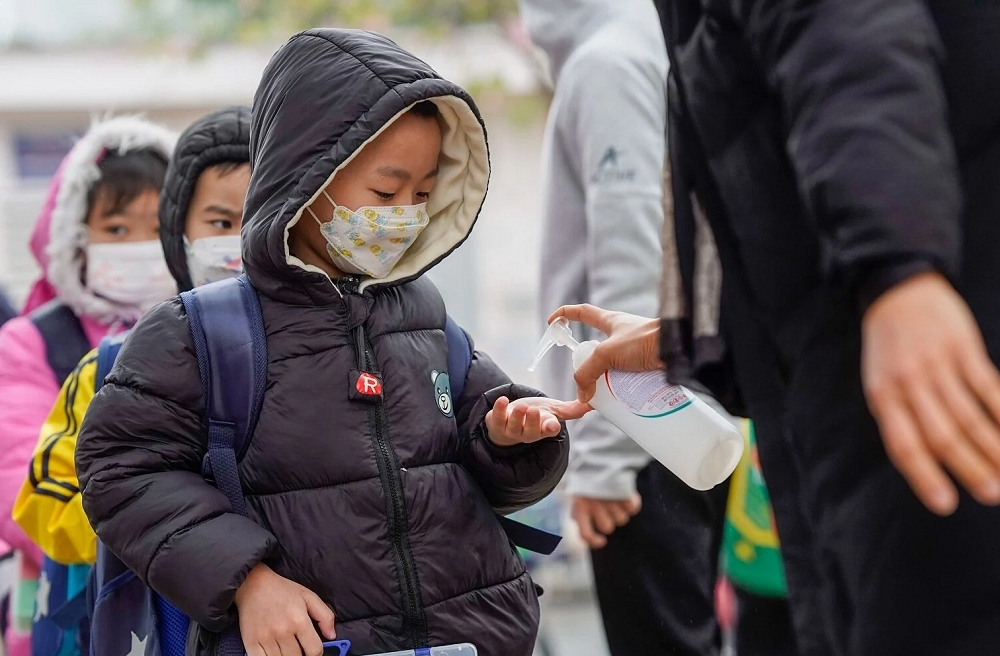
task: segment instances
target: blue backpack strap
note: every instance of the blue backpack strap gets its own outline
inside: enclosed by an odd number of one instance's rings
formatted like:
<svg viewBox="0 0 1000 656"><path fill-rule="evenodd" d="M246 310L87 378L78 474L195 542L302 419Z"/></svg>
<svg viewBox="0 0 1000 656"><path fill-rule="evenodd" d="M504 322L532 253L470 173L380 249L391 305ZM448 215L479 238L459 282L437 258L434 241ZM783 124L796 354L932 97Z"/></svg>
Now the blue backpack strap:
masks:
<svg viewBox="0 0 1000 656"><path fill-rule="evenodd" d="M445 330L448 352L448 369L452 395L455 405L461 396L465 386L471 366L472 354L472 346L467 334L449 315L446 319ZM499 515L498 520L509 538L515 545L527 550L544 555L551 555L555 550L561 541L562 537Z"/></svg>
<svg viewBox="0 0 1000 656"><path fill-rule="evenodd" d="M216 485L228 498L234 512L247 517L247 507L238 470L238 457L249 442L256 424L265 389L267 370L266 341L258 296L245 274L239 277L200 287L180 295L186 311L196 351L205 399L205 417L208 430L208 450L204 471L214 479ZM244 651L237 627L221 634L219 656L242 656Z"/></svg>
<svg viewBox="0 0 1000 656"><path fill-rule="evenodd" d="M445 328L448 350L448 370L452 396L455 404L462 395L471 365L472 353L472 346L467 334L451 317L447 315Z"/></svg>
<svg viewBox="0 0 1000 656"><path fill-rule="evenodd" d="M52 301L35 310L28 316L42 336L45 347L47 363L55 374L60 386L73 371L82 358L92 349L91 343L75 313L67 306L58 301Z"/></svg>
<svg viewBox="0 0 1000 656"><path fill-rule="evenodd" d="M94 386L95 395L103 387L106 377L110 374L122 345L129 332L124 332L114 336L104 337L101 341L98 347Z"/></svg>
<svg viewBox="0 0 1000 656"><path fill-rule="evenodd" d="M237 467L237 458L247 444L257 420L266 382L266 345L259 303L256 293L246 275L200 287L180 295L186 310L198 360L201 380L205 395L205 418L209 435L206 473L213 477L218 488L227 496L235 512L246 516L246 506Z"/></svg>

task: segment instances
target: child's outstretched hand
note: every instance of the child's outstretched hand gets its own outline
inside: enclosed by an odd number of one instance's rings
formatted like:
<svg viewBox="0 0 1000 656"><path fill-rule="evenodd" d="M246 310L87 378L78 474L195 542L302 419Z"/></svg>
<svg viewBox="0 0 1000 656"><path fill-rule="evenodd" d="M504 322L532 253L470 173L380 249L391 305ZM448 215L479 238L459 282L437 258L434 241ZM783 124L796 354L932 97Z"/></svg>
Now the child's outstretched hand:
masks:
<svg viewBox="0 0 1000 656"><path fill-rule="evenodd" d="M321 656L323 652L322 641L314 625L314 621L325 638L332 640L336 637L333 611L315 594L301 585L282 577L263 564L257 564L237 591L235 601L238 610L241 634L248 656Z"/></svg>
<svg viewBox="0 0 1000 656"><path fill-rule="evenodd" d="M490 440L498 446L512 446L523 443L532 443L544 439L558 436L562 430L561 422L580 418L592 410L590 405L576 401L560 401L543 397L529 397L516 400L512 402L506 397L500 397L486 417L486 425Z"/></svg>

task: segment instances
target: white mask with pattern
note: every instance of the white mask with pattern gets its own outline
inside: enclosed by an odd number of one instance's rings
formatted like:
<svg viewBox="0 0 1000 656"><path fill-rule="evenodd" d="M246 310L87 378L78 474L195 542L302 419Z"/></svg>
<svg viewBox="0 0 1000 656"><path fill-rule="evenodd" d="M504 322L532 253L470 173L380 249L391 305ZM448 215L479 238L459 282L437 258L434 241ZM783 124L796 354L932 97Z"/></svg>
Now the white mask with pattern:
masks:
<svg viewBox="0 0 1000 656"><path fill-rule="evenodd" d="M332 219L322 223L310 207L306 208L320 227L320 231L326 240L328 253L335 266L345 273L366 275L376 279L382 279L388 276L407 250L416 240L429 223L425 203L407 206L367 206L352 210L336 204L324 190L324 195L333 207Z"/></svg>

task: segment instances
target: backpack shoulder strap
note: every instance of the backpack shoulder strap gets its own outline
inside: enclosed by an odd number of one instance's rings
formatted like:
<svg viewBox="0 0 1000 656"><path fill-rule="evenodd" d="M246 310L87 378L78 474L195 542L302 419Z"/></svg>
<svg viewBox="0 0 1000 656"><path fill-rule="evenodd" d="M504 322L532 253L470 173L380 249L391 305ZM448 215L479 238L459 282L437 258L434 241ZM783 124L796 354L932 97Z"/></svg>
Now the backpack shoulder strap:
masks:
<svg viewBox="0 0 1000 656"><path fill-rule="evenodd" d="M41 335L45 344L47 363L55 374L60 386L72 372L80 361L91 349L91 343L75 313L66 305L58 301L51 301L32 312L29 317Z"/></svg>
<svg viewBox="0 0 1000 656"><path fill-rule="evenodd" d="M452 394L455 404L462 395L471 365L472 353L472 347L468 335L451 317L447 315L445 327L448 353L448 370Z"/></svg>
<svg viewBox="0 0 1000 656"><path fill-rule="evenodd" d="M209 434L206 472L214 477L217 487L228 497L235 512L246 516L246 505L237 468L237 459L248 444L256 424L266 382L266 344L260 306L256 292L246 275L229 279L194 289L180 295L186 311L196 351L205 399L206 422Z"/></svg>
<svg viewBox="0 0 1000 656"><path fill-rule="evenodd" d="M95 395L103 386L106 378L110 373L115 363L118 354L124 341L129 332L124 332L117 335L104 337L101 341L98 347L95 376L94 385L94 391Z"/></svg>

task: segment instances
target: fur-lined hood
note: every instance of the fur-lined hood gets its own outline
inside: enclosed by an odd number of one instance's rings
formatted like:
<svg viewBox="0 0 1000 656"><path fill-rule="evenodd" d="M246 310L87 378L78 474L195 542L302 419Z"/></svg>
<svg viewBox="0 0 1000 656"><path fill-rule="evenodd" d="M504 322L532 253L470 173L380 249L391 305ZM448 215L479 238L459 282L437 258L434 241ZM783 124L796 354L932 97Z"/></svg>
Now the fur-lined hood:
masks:
<svg viewBox="0 0 1000 656"><path fill-rule="evenodd" d="M88 192L100 176L98 163L109 150L124 153L143 148L153 148L170 160L176 141L176 133L137 117L127 116L109 119L93 125L65 157L52 181L31 239L32 252L43 272L42 279L37 282L23 312L27 312L56 297L80 315L93 318L105 324L118 320L134 322L140 313L136 309L122 306L96 296L84 287L82 274L88 235L85 223Z"/></svg>

